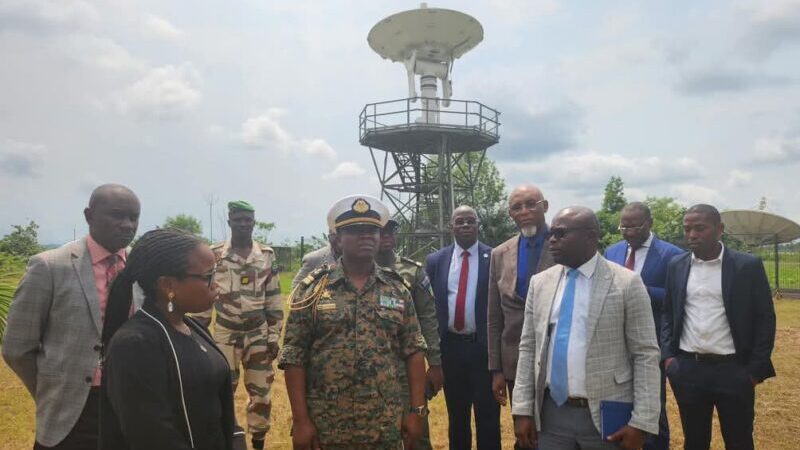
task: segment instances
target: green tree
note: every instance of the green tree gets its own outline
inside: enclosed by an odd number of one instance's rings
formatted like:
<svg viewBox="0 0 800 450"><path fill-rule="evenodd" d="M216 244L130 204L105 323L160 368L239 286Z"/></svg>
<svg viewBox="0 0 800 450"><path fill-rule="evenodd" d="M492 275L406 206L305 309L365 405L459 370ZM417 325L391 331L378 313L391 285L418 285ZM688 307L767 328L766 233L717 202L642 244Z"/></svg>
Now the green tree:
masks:
<svg viewBox="0 0 800 450"><path fill-rule="evenodd" d="M275 229L276 227L275 223L269 222L256 221L253 239L258 242L266 245L269 241L268 242L269 233Z"/></svg>
<svg viewBox="0 0 800 450"><path fill-rule="evenodd" d="M202 227L200 221L196 218L190 215L183 214L179 214L173 217L167 217L163 225L163 228L172 228L184 231L195 235L199 237L202 233Z"/></svg>
<svg viewBox="0 0 800 450"><path fill-rule="evenodd" d="M601 209L596 213L600 224L601 231L600 244L602 250L620 239L618 228L620 217L620 213L627 202L624 195L624 184L621 178L617 176L612 176L604 189L604 195Z"/></svg>
<svg viewBox="0 0 800 450"><path fill-rule="evenodd" d="M661 239L685 248L683 229L683 218L687 208L676 202L673 198L667 197L647 197L644 202L650 208L653 221L652 231Z"/></svg>
<svg viewBox="0 0 800 450"><path fill-rule="evenodd" d="M0 239L0 253L4 253L15 256L24 258L28 258L42 251L42 247L38 243L38 226L33 220L27 226L17 225L12 225L13 231Z"/></svg>

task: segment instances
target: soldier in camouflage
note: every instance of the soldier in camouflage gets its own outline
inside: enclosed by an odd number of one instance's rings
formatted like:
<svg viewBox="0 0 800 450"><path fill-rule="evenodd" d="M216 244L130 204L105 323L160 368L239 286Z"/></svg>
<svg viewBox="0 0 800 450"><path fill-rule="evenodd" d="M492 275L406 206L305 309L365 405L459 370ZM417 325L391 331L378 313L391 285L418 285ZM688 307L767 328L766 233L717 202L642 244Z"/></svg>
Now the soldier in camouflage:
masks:
<svg viewBox="0 0 800 450"><path fill-rule="evenodd" d="M270 247L253 241L252 236L255 223L254 208L247 202L237 201L228 203L231 239L212 246L217 262L215 282L219 287L219 298L214 307L216 314L214 337L218 345L225 355L231 368L234 393L237 388L241 366L244 372L244 384L249 397L247 408L247 423L253 448L257 450L264 448L265 437L270 427L271 398L270 393L274 375L272 364L277 355L283 317L283 302L280 294L279 277L275 269L275 253ZM197 317L208 325L211 320L211 310Z"/></svg>
<svg viewBox="0 0 800 450"><path fill-rule="evenodd" d="M288 318L278 367L284 370L293 418L292 437L294 449L367 450L413 448L421 432L421 417L427 415L424 392L425 387L424 354L426 347L420 331L408 286L396 272L376 265L374 260L379 244L379 231L388 219L388 209L376 198L361 195L344 198L335 204L328 216L330 226L337 230L337 238L342 250L342 256L337 263L320 267L300 282L290 297L291 311ZM401 372L406 372L408 387L400 383Z"/></svg>
<svg viewBox="0 0 800 450"><path fill-rule="evenodd" d="M429 280L422 264L408 258L397 255L394 250L396 245L395 233L399 225L395 220L390 219L380 232L380 242L376 262L381 266L392 269L400 275L411 288L411 293L420 328L427 346L426 357L428 365L426 388L426 398L431 399L442 387L444 378L441 366L440 339L434 299ZM432 449L427 416L423 420L423 433L415 448L425 450ZM401 380L405 383L405 377L401 371Z"/></svg>

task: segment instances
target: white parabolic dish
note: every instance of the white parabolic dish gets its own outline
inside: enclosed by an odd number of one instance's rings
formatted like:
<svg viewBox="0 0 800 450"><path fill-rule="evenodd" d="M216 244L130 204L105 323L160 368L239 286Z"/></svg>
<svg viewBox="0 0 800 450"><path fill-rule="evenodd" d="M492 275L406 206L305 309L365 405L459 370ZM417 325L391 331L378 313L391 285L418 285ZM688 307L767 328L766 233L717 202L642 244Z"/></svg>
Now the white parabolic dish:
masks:
<svg viewBox="0 0 800 450"><path fill-rule="evenodd" d="M751 210L729 210L721 213L721 217L725 227L725 232L733 235L737 238L754 245L762 245L778 243L788 243L800 238L800 224L781 216L763 211Z"/></svg>
<svg viewBox="0 0 800 450"><path fill-rule="evenodd" d="M371 48L384 58L396 62L403 62L411 56L412 51L416 49L418 58L434 61L445 62L458 58L473 48L483 40L483 29L480 23L473 17L458 11L436 8L428 8L424 7L394 14L382 20L371 29L367 39Z"/></svg>

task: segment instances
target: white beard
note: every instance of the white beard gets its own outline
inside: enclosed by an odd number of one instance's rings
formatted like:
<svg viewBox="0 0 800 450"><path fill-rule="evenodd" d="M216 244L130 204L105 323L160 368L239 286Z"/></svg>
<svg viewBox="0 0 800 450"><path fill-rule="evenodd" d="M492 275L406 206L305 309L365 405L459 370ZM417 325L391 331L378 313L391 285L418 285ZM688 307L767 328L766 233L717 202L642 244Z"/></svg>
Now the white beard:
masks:
<svg viewBox="0 0 800 450"><path fill-rule="evenodd" d="M530 226L525 226L520 228L520 232L524 237L529 238L535 235L537 231L537 226L535 225L528 225Z"/></svg>

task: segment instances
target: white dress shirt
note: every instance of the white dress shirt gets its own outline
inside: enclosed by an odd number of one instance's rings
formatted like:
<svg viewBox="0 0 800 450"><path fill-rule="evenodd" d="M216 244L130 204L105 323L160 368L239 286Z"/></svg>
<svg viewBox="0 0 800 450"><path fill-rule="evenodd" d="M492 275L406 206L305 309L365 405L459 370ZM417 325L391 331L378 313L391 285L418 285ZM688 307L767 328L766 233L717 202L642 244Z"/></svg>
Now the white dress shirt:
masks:
<svg viewBox="0 0 800 450"><path fill-rule="evenodd" d="M469 252L468 262L469 266L465 307L464 326L460 331L455 330L454 325L456 306L456 299L458 291L462 262L462 254L465 249L461 248L458 244L454 244L454 250L452 255L448 277L448 329L452 332L462 334L471 334L477 331L475 316L475 303L478 277L479 253L477 240L469 249L465 250Z"/></svg>
<svg viewBox="0 0 800 450"><path fill-rule="evenodd" d="M634 269L634 273L640 274L643 267L650 247L654 236L651 231L648 239L637 249L635 254ZM622 265L624 265L630 255L632 248L628 243L625 260Z"/></svg>
<svg viewBox="0 0 800 450"><path fill-rule="evenodd" d="M579 274L575 281L575 294L568 347L567 369L568 375L568 396L573 397L580 397L587 398L585 378L586 356L589 338L586 334L589 307L591 299L592 281L598 260L599 254L595 254L591 259L578 268ZM551 329L548 355L548 362L546 378L548 386L550 382L553 349L562 299L567 280L567 271L571 268L565 267L564 268L554 300L550 316Z"/></svg>
<svg viewBox="0 0 800 450"><path fill-rule="evenodd" d="M714 259L705 261L692 255L686 291L684 322L679 347L683 351L706 354L726 355L736 353L724 305L722 290L722 260L724 252L724 246L720 241L721 249L719 255Z"/></svg>

